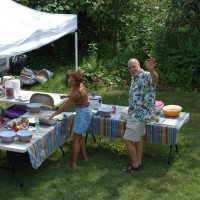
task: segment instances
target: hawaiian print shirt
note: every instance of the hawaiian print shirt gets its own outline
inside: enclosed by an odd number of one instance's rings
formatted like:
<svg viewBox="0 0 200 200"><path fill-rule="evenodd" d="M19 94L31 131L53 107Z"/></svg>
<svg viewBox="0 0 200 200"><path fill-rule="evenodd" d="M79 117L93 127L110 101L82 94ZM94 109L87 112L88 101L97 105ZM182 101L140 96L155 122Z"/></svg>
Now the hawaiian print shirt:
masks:
<svg viewBox="0 0 200 200"><path fill-rule="evenodd" d="M155 112L154 108L156 95L155 88L156 90L156 84L152 82L152 78L149 72L142 70L140 74L137 76L132 78L129 94L129 102L128 117L127 121L129 122L133 122L144 121L149 122L154 121L155 117Z"/></svg>

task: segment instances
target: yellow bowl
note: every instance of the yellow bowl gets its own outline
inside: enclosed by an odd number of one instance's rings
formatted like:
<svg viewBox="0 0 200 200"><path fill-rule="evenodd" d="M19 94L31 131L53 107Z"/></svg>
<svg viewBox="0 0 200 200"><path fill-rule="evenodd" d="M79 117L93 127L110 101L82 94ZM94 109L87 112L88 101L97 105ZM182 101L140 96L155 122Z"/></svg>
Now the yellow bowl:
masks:
<svg viewBox="0 0 200 200"><path fill-rule="evenodd" d="M169 117L175 117L179 115L182 110L182 107L177 105L166 105L168 106L164 106L162 109L164 114Z"/></svg>

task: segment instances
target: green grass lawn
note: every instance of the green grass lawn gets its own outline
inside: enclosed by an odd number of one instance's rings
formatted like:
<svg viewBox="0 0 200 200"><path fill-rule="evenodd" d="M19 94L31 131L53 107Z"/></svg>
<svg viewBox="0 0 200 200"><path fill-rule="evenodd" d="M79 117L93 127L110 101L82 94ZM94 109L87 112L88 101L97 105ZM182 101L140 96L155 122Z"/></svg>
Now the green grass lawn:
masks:
<svg viewBox="0 0 200 200"><path fill-rule="evenodd" d="M182 106L184 112L190 112L190 121L180 129L178 136L179 154L173 148L171 164L167 165L167 157L169 150L169 146L150 144L144 143L143 169L136 173L127 174L122 172L122 167L131 161L128 155L121 139L114 140L106 138L99 140L96 136L97 142L96 144L90 135L87 144L87 149L89 162L79 161L77 169L73 170L66 167L70 160L72 143L71 139L62 146L66 154L64 157L59 149L36 170L28 165L17 165L17 174L25 184L21 189L16 181L8 171L0 170L0 199L5 200L59 200L70 199L79 200L93 199L97 200L118 199L126 200L139 199L143 199L186 200L190 199L195 200L200 199L200 142L200 96L199 94L176 90L172 91L159 91L156 99L161 100L166 104L177 104ZM50 92L68 93L70 91L65 88L64 82L65 69L63 68L64 76L55 76L45 84L32 86L31 90ZM128 87L123 90L114 92L108 89L104 91L90 91L88 92L99 94L103 96L103 103L125 105L127 105L127 101ZM5 151L0 151L0 158L5 155ZM7 161L2 161L0 164L8 165Z"/></svg>

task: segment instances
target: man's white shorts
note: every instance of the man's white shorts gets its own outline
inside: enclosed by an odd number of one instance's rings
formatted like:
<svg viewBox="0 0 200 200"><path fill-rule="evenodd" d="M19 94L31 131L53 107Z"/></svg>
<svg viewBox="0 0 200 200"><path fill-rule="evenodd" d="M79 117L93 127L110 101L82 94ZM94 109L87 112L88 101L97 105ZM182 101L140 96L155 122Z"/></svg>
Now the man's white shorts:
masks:
<svg viewBox="0 0 200 200"><path fill-rule="evenodd" d="M146 134L146 122L128 122L126 125L126 130L124 134L124 139L131 141L136 142L140 141L141 137Z"/></svg>

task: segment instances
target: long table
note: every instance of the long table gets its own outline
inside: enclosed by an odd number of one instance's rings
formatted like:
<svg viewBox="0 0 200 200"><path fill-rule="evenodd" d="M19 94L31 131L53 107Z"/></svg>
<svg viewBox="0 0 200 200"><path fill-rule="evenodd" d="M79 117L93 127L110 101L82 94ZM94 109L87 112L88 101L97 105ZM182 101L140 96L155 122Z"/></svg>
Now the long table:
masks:
<svg viewBox="0 0 200 200"><path fill-rule="evenodd" d="M26 105L30 103L30 98L33 94L38 93L47 94L51 96L53 98L54 102L54 108L56 108L63 104L68 99L61 99L60 96L62 94L54 93L48 93L44 92L32 91L21 90L20 92L20 96L24 96L27 97L27 101L22 101L14 99L9 99L5 97L1 98L0 99L0 103L8 103L22 105Z"/></svg>
<svg viewBox="0 0 200 200"><path fill-rule="evenodd" d="M0 141L0 149L12 152L25 153L27 152L28 154L33 168L36 169L58 148L60 148L63 143L67 140L69 135L72 132L74 116L73 113L65 112L66 117L59 121L55 124L51 126L45 125L40 125L40 129L36 132L34 131L32 138L30 142L23 142L19 141L17 137L15 139L13 143L9 144L5 144ZM53 112L51 111L41 111L41 114ZM21 183L18 178L18 180L21 186L23 184ZM5 168L5 167L0 166L0 168L6 169ZM29 116L32 114L28 114ZM3 131L2 128L1 131Z"/></svg>
<svg viewBox="0 0 200 200"><path fill-rule="evenodd" d="M157 144L161 144L172 145L177 143L177 137L179 129L181 128L183 124L189 121L189 113L183 112L181 112L179 116L175 117L168 117L163 114L162 113L160 117L166 119L176 119L176 123L173 126L164 124L154 123L147 123L146 128L146 134L143 138L145 142ZM103 136L113 138L123 138L124 133L126 128L126 120L123 120L118 117L120 115L120 111L125 108L127 107L123 106L117 106L117 108L116 112L111 114L111 117L101 117L100 115L94 116L92 117L90 127L88 131L89 132L95 135L97 135L103 137Z"/></svg>
<svg viewBox="0 0 200 200"><path fill-rule="evenodd" d="M148 123L146 126L146 135L143 136L143 141L149 143L165 145L170 145L170 149L168 157L168 163L170 163L171 153L172 149L172 145L175 145L176 149L177 152L178 150L177 142L178 132L179 130L183 125L184 124L189 121L189 113L183 112L181 112L179 116L175 117L168 117L163 114L162 113L160 117L166 120L175 120L175 123L173 125L169 125L160 123ZM88 133L102 137L117 138L123 138L124 133L126 128L126 120L124 120L120 119L120 111L125 108L127 107L123 106L118 106L115 108L117 108L116 112L111 114L111 117L102 117L98 115L92 117Z"/></svg>
<svg viewBox="0 0 200 200"><path fill-rule="evenodd" d="M9 151L13 151L22 153L28 151L29 155L33 168L37 169L44 161L47 158L53 153L55 149L61 146L65 140L67 140L68 136L72 131L75 114L70 112L66 112L67 117L53 126L44 126L40 128L41 132L34 134L32 139L30 143L22 143L17 140L12 144L7 145L0 142L0 149L4 149ZM185 123L189 121L189 113L181 112L179 116L171 118L172 117L166 117L163 113L161 116L162 118L167 119L174 119L177 121L173 126L164 124L150 123L146 124L146 134L143 138L144 142L156 144L166 145L170 145L170 151L169 158L168 162L170 162L170 158L172 145L176 145L175 146L178 152L177 141L178 131ZM124 133L126 128L126 120L119 119L120 111L126 107L124 106L116 106L116 112L112 113L111 117L102 117L98 115L92 117L89 129L88 129L87 133L98 136L102 137L117 138L123 138Z"/></svg>
<svg viewBox="0 0 200 200"><path fill-rule="evenodd" d="M33 134L32 140L29 143L21 142L16 138L13 144L5 144L0 142L0 149L5 149L3 150L23 153L28 152L31 163L33 168L36 169L58 148L67 140L68 136L72 133L73 125L75 114L66 112L67 117L52 126L41 126L40 131ZM175 145L178 152L177 141L178 131L185 123L189 121L189 113L181 112L179 116L172 118L166 116L162 114L161 117L167 119L175 119L176 123L173 126L164 124L148 123L146 127L146 134L143 138L144 141L149 143L166 145L170 145L170 151L168 157L168 163L170 163L170 159L172 147L172 145ZM126 128L126 120L119 119L120 111L127 107L123 106L116 106L116 112L112 113L111 117L102 117L99 115L93 116L91 120L90 126L87 132L88 133L102 137L119 138L123 138L124 133ZM52 112L50 111L42 111L45 112Z"/></svg>

